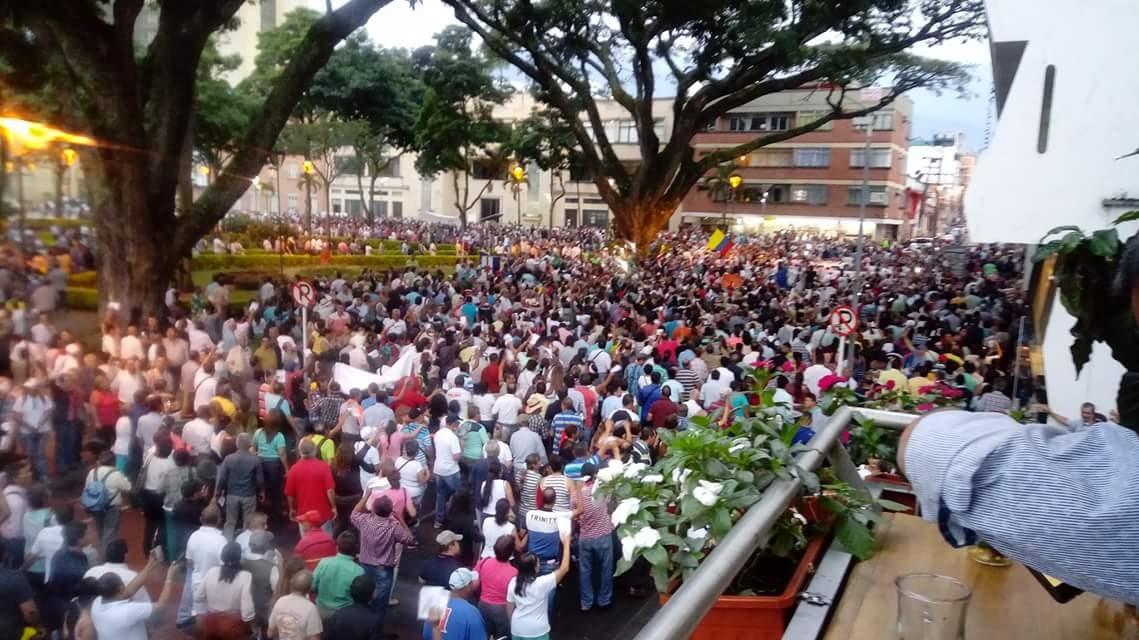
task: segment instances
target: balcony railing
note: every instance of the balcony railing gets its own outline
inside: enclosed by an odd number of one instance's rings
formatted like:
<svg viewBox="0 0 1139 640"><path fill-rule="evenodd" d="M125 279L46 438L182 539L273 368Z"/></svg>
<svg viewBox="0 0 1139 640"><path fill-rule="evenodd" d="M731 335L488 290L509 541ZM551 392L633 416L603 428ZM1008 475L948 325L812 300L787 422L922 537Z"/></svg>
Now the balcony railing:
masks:
<svg viewBox="0 0 1139 640"><path fill-rule="evenodd" d="M684 640L688 638L752 554L767 543L774 524L800 492L801 479L777 480L767 488L762 499L750 508L689 578L638 634L635 640ZM859 490L866 488L846 450L838 439L839 434L849 426L854 415L858 414L885 428L903 429L918 417L910 414L860 408L841 407L809 443L811 450L798 457L799 467L814 472L826 458L830 461L838 478Z"/></svg>

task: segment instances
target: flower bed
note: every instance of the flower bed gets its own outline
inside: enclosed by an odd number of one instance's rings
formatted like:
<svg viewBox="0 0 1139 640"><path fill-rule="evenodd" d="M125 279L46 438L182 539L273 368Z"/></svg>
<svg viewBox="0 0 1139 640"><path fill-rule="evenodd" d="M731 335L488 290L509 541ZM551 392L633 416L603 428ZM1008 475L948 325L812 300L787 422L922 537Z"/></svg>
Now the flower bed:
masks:
<svg viewBox="0 0 1139 640"><path fill-rule="evenodd" d="M191 264L194 271L214 271L234 269L260 269L269 270L282 268L344 266L342 267L357 267L384 270L394 270L412 266L425 269L441 269L454 268L460 261L470 259L453 256L419 256L389 255L375 256L353 255L333 255L327 264L323 262L320 256L297 254L293 255L282 255L274 253L258 253L260 254L232 255L205 254L194 257Z"/></svg>

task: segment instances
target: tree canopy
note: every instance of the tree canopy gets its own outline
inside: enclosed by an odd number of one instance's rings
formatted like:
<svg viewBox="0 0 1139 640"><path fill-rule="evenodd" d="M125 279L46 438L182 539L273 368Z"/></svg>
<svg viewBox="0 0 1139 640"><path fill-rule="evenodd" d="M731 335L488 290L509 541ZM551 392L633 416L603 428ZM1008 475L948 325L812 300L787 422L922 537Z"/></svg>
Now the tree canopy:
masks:
<svg viewBox="0 0 1139 640"><path fill-rule="evenodd" d="M813 0L708 0L694 3L675 0L446 0L460 21L477 33L494 53L511 63L535 85L541 98L569 126L601 196L614 212L617 231L645 250L691 188L716 165L764 146L814 130L835 119L855 117L884 107L906 91L919 87L938 89L960 86L965 74L959 65L920 58L908 51L915 46L983 35L984 21L982 0L856 0L836 3ZM810 85L828 94L829 111L821 118L698 157L691 144L694 137L730 111L768 94ZM635 126L641 162L633 168L619 160L598 104L598 96L612 97ZM672 128L665 141L657 134L653 99L670 96ZM892 87L871 103L857 100L855 89L877 83Z"/></svg>

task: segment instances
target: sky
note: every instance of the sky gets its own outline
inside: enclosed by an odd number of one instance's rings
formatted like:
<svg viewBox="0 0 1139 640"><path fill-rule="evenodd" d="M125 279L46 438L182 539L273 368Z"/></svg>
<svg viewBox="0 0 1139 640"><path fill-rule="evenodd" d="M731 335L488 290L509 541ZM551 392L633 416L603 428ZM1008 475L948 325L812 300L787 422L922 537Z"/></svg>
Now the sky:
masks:
<svg viewBox="0 0 1139 640"><path fill-rule="evenodd" d="M916 53L969 65L972 78L964 97L951 93L937 95L929 91L919 90L909 94L914 103L913 138L930 138L933 134L950 133L962 133L965 151L976 152L982 150L990 110L996 108L991 105L991 69L987 42L952 42L933 48L919 49ZM396 0L378 12L367 25L367 31L372 40L381 46L412 48L432 43L434 34L456 21L451 10L439 0L421 0L413 9L408 2Z"/></svg>

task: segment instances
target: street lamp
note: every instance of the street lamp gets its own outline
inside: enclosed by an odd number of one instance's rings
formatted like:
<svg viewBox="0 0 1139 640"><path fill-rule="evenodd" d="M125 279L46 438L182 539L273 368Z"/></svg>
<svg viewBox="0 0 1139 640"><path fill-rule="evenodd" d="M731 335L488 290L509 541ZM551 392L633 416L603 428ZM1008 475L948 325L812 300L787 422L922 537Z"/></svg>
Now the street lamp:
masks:
<svg viewBox="0 0 1139 640"><path fill-rule="evenodd" d="M516 202L518 223L521 227L522 222L522 218L520 194L523 184L527 184L528 178L525 169L520 163L513 165L510 171L510 176L512 184L512 191Z"/></svg>
<svg viewBox="0 0 1139 640"><path fill-rule="evenodd" d="M734 173L727 178L727 183L729 187L729 192L725 196L724 210L722 223L726 232L728 230L727 219L728 210L730 202L736 195L737 189L741 186L743 178L738 174Z"/></svg>

